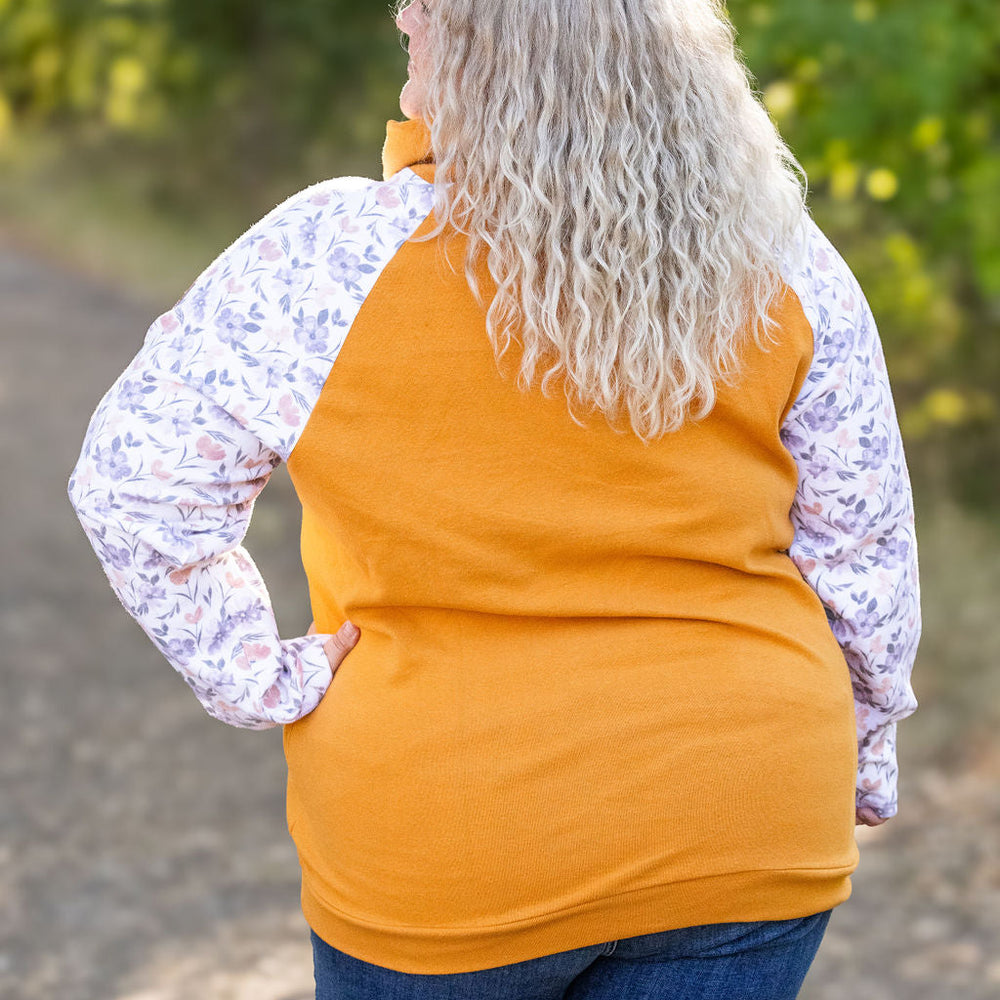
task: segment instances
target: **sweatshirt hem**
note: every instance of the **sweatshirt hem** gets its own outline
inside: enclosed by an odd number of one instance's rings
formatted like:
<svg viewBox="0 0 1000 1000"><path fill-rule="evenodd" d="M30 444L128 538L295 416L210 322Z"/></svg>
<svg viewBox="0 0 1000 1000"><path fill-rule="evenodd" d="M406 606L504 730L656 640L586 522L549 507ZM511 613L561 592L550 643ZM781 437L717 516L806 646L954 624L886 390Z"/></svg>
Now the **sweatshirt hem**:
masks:
<svg viewBox="0 0 1000 1000"><path fill-rule="evenodd" d="M629 937L712 923L792 919L831 909L850 898L852 887L850 876L857 864L833 868L806 868L744 871L697 878L621 893L569 908L505 923L448 927L440 926L382 925L347 914L324 903L303 877L301 901L303 914L310 928L327 944L362 961L409 974L448 974L482 970Z"/></svg>

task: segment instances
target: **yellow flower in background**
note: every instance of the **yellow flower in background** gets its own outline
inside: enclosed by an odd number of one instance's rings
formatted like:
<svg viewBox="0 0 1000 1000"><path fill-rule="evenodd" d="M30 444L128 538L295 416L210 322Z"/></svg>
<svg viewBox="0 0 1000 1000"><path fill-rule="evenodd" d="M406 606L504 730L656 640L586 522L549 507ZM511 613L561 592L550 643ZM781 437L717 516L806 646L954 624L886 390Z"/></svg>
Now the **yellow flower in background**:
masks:
<svg viewBox="0 0 1000 1000"><path fill-rule="evenodd" d="M857 0L853 6L853 15L856 20L861 23L869 23L874 20L877 14L877 9L875 3L870 0Z"/></svg>
<svg viewBox="0 0 1000 1000"><path fill-rule="evenodd" d="M105 106L105 114L109 122L120 127L130 127L136 123L138 116L138 99L149 81L146 69L138 59L128 56L121 56L112 63L109 76L109 89Z"/></svg>
<svg viewBox="0 0 1000 1000"><path fill-rule="evenodd" d="M877 168L869 173L866 179L866 189L870 197L879 201L889 200L895 196L899 188L899 183L896 174L887 168Z"/></svg>
<svg viewBox="0 0 1000 1000"><path fill-rule="evenodd" d="M924 409L931 422L955 426L962 423L968 417L968 408L965 400L955 389L934 389L924 400Z"/></svg>
<svg viewBox="0 0 1000 1000"><path fill-rule="evenodd" d="M774 117L779 118L785 117L795 110L797 103L797 94L795 84L787 80L777 80L769 85L763 92L763 100L767 109Z"/></svg>
<svg viewBox="0 0 1000 1000"><path fill-rule="evenodd" d="M937 145L942 139L944 132L944 120L938 116L926 116L914 128L911 135L911 140L915 148L925 150Z"/></svg>
<svg viewBox="0 0 1000 1000"><path fill-rule="evenodd" d="M858 166L853 162L845 160L835 164L832 168L830 174L830 193L835 200L845 201L852 199L855 195L859 181L860 173Z"/></svg>

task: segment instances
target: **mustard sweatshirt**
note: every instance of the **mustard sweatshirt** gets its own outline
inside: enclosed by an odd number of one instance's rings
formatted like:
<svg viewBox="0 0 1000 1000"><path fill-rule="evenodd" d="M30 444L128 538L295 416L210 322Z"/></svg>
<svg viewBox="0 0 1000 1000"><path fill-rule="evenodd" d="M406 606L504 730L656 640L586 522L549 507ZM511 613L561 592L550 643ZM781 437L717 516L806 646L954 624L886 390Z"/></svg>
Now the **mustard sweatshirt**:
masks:
<svg viewBox="0 0 1000 1000"><path fill-rule="evenodd" d="M342 178L314 186L276 209L226 252L151 330L144 348L102 405L118 417L95 416L70 492L118 593L215 717L252 729L284 724L288 823L302 867L302 910L324 941L360 959L410 973L478 970L605 941L697 924L805 916L844 902L859 858L853 830L859 802L895 812L894 723L916 708L908 678L920 626L909 485L878 338L854 278L814 225L806 270L792 274L776 310L780 341L766 352L748 343L742 384L721 388L711 415L649 445L594 416L578 427L561 393L519 392L510 367L498 370L480 309L461 275L445 265L438 242L409 242L431 228L432 164L423 122L389 123L384 183ZM302 550L319 637L277 640L263 585L240 543L254 498L273 466L285 459L303 507ZM321 641L348 617L361 628L361 640L330 680ZM189 420L188 428L126 444L121 421ZM170 512L158 520L128 506L140 478ZM449 253L461 262L465 244L456 238Z"/></svg>

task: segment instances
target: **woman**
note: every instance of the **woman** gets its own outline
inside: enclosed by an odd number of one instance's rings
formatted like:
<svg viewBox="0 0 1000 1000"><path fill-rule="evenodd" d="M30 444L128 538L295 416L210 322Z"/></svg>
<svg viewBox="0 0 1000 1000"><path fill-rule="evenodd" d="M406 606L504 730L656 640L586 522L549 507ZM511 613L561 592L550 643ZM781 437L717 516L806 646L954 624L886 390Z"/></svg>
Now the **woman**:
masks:
<svg viewBox="0 0 1000 1000"><path fill-rule="evenodd" d="M149 332L141 350L96 411L70 494L117 593L214 717L248 729L284 724L289 828L299 852L320 997L794 998L858 861L854 823L878 824L896 813L895 724L917 708L909 680L921 624L910 486L877 330L856 279L807 214L795 162L754 97L719 5L702 0L417 0L397 12L411 52L401 123L389 122L382 182L333 178L292 196L223 253ZM286 461L303 507L302 553L318 632L281 642L261 579L241 545L254 499L279 461Z"/></svg>

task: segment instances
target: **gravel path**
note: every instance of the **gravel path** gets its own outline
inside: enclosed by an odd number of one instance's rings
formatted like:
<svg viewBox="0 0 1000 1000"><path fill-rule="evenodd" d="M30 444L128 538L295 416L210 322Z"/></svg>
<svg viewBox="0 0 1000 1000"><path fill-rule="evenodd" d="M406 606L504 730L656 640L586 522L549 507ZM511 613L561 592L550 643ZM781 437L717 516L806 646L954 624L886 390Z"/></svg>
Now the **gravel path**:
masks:
<svg viewBox="0 0 1000 1000"><path fill-rule="evenodd" d="M0 766L0 997L22 1000L308 1000L312 984L308 931L298 908L299 870L284 819L285 769L278 732L240 732L212 721L117 604L65 498L65 486L93 406L137 349L159 306L135 302L0 241L0 450L6 479L0 494L0 650L5 749ZM803 1000L896 1000L983 1000L1000 995L1000 751L986 740L949 765L908 761L903 739L903 812L879 829L858 829L862 858L851 899L837 909L802 993ZM258 505L249 545L273 589L279 621L288 635L303 631L304 586L297 560L297 519L288 479L278 475Z"/></svg>

